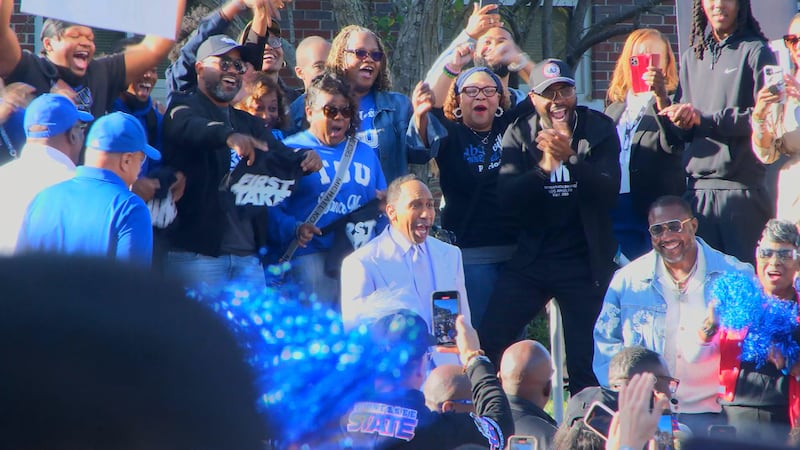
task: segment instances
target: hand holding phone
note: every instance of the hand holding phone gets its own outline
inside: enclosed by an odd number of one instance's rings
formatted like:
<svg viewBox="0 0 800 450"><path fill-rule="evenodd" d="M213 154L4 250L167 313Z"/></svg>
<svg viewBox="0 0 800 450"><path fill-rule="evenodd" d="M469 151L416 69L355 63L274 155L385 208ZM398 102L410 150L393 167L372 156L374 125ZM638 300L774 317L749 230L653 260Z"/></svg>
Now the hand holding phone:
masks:
<svg viewBox="0 0 800 450"><path fill-rule="evenodd" d="M603 403L599 401L596 401L591 404L584 417L584 423L587 427L605 440L608 440L608 436L611 423L616 413Z"/></svg>
<svg viewBox="0 0 800 450"><path fill-rule="evenodd" d="M432 293L433 329L433 333L436 339L436 345L453 348L456 348L456 319L460 313L460 304L458 291L437 291Z"/></svg>
<svg viewBox="0 0 800 450"><path fill-rule="evenodd" d="M643 78L649 67L660 67L660 54L656 53L649 53L631 56L629 63L631 74L631 88L634 93L641 93L650 91L652 89L647 84Z"/></svg>
<svg viewBox="0 0 800 450"><path fill-rule="evenodd" d="M783 70L780 66L774 65L765 65L762 70L764 77L764 84L773 95L783 95L785 88L785 82L783 76ZM785 101L782 97L781 102Z"/></svg>

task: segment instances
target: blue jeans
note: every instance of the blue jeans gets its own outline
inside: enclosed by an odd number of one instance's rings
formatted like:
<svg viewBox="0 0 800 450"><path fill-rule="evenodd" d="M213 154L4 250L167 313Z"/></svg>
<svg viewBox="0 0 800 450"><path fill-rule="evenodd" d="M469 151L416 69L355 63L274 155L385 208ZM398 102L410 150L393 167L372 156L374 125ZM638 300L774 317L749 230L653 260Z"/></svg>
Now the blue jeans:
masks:
<svg viewBox="0 0 800 450"><path fill-rule="evenodd" d="M488 304L490 298L494 290L497 279L506 262L490 263L474 264L464 263L464 271L465 283L473 328L478 329Z"/></svg>
<svg viewBox="0 0 800 450"><path fill-rule="evenodd" d="M165 271L168 275L180 278L186 287L199 287L204 284L215 291L222 290L230 284L235 284L250 288L251 290L262 291L266 286L264 272L259 259L255 256L222 255L218 257L213 257L197 253L180 251L170 251L167 256Z"/></svg>
<svg viewBox="0 0 800 450"><path fill-rule="evenodd" d="M325 259L328 252L320 252L294 257L291 261L291 267L288 272L287 277L288 281L297 285L300 290L308 294L315 293L319 302L326 305L335 310L340 310L339 291L339 280L332 278L325 273Z"/></svg>

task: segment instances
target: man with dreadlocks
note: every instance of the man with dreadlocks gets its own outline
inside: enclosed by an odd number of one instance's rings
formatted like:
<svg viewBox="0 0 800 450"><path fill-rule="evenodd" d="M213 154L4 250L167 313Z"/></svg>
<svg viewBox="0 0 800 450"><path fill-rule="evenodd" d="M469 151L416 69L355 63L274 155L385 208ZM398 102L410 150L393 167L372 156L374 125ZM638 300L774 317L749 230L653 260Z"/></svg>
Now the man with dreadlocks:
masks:
<svg viewBox="0 0 800 450"><path fill-rule="evenodd" d="M691 203L699 223L698 233L710 246L744 261L754 263L752 250L766 221L772 216L772 207L766 192L764 170L751 151L751 132L750 117L757 93L764 83L760 74L763 66L775 63L774 56L767 46L765 37L751 11L750 0L694 0L690 48L682 56L680 66L680 85L676 97L680 103L665 108L660 112L680 128L685 141L689 143L684 159L688 180L687 200Z"/></svg>

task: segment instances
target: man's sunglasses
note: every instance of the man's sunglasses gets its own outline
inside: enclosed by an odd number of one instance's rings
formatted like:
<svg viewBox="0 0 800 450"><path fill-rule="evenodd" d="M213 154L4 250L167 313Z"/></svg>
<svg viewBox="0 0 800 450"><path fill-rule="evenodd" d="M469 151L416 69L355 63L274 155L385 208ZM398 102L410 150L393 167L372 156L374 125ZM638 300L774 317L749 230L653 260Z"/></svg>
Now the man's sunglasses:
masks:
<svg viewBox="0 0 800 450"><path fill-rule="evenodd" d="M766 260L770 259L775 255L779 261L787 261L797 259L798 255L797 250L791 249L774 249L762 247L757 247L757 255L758 259L762 259Z"/></svg>
<svg viewBox="0 0 800 450"><path fill-rule="evenodd" d="M239 74L243 74L248 70L245 64L241 59L234 60L224 57L219 57L219 68L224 72L228 72L231 67Z"/></svg>
<svg viewBox="0 0 800 450"><path fill-rule="evenodd" d="M796 46L800 41L800 37L796 35L784 35L783 38L784 43L787 48Z"/></svg>
<svg viewBox="0 0 800 450"><path fill-rule="evenodd" d="M343 118L347 119L351 117L353 111L350 106L336 107L328 105L324 105L321 109L323 113L326 117L330 119L335 119L340 113Z"/></svg>
<svg viewBox="0 0 800 450"><path fill-rule="evenodd" d="M674 233L679 233L683 231L684 224L692 220L692 217L682 220L672 220L651 225L648 230L652 237L658 237L667 231Z"/></svg>
<svg viewBox="0 0 800 450"><path fill-rule="evenodd" d="M347 53L351 53L355 55L358 59L363 61L370 57L374 61L382 61L384 54L382 51L370 51L363 49L345 49L344 51Z"/></svg>

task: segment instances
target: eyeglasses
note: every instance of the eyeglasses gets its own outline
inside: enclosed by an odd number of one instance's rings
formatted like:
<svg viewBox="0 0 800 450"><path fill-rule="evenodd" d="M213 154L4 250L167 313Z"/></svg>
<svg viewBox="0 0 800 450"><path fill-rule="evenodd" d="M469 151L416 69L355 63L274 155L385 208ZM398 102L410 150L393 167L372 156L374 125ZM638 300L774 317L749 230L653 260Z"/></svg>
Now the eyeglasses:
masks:
<svg viewBox="0 0 800 450"><path fill-rule="evenodd" d="M656 375L657 385L667 385L668 392L674 395L679 387L680 379L669 376L662 375L660 376ZM617 378L617 380L625 381L622 383L616 383L612 386L614 390L619 391L626 385L630 378Z"/></svg>
<svg viewBox="0 0 800 450"><path fill-rule="evenodd" d="M224 72L228 72L231 67L239 74L243 74L246 72L247 68L244 62L240 59L234 60L224 57L219 57L219 68Z"/></svg>
<svg viewBox="0 0 800 450"><path fill-rule="evenodd" d="M326 117L330 119L335 119L340 113L343 118L347 119L351 117L353 112L351 106L337 107L328 105L324 105L321 109L323 113Z"/></svg>
<svg viewBox="0 0 800 450"><path fill-rule="evenodd" d="M797 250L793 249L774 249L762 247L757 247L757 255L758 259L762 259L766 260L770 259L774 256L781 261L787 261L797 259L798 255Z"/></svg>
<svg viewBox="0 0 800 450"><path fill-rule="evenodd" d="M351 53L355 55L358 59L363 61L370 57L374 61L382 61L384 54L382 51L369 51L365 49L345 49L344 51L347 53Z"/></svg>
<svg viewBox="0 0 800 450"><path fill-rule="evenodd" d="M784 35L783 38L784 43L787 48L796 46L800 41L800 37L796 35Z"/></svg>
<svg viewBox="0 0 800 450"><path fill-rule="evenodd" d="M694 219L690 217L681 221L682 220L672 220L651 225L648 230L652 237L658 237L667 231L674 233L682 233L684 224Z"/></svg>
<svg viewBox="0 0 800 450"><path fill-rule="evenodd" d="M491 97L497 94L498 90L496 86L486 86L482 87L472 86L464 86L459 92L473 98L477 97L479 92L483 94L486 97Z"/></svg>
<svg viewBox="0 0 800 450"><path fill-rule="evenodd" d="M269 47L277 49L278 48L282 48L282 40L279 36L269 35L266 42Z"/></svg>
<svg viewBox="0 0 800 450"><path fill-rule="evenodd" d="M559 89L548 89L537 95L549 99L547 100L555 101L559 96L566 99L575 96L575 86L565 86Z"/></svg>
<svg viewBox="0 0 800 450"><path fill-rule="evenodd" d="M668 389L670 394L675 394L680 384L680 380L676 378L668 376L656 376L657 384L665 383L668 385Z"/></svg>

